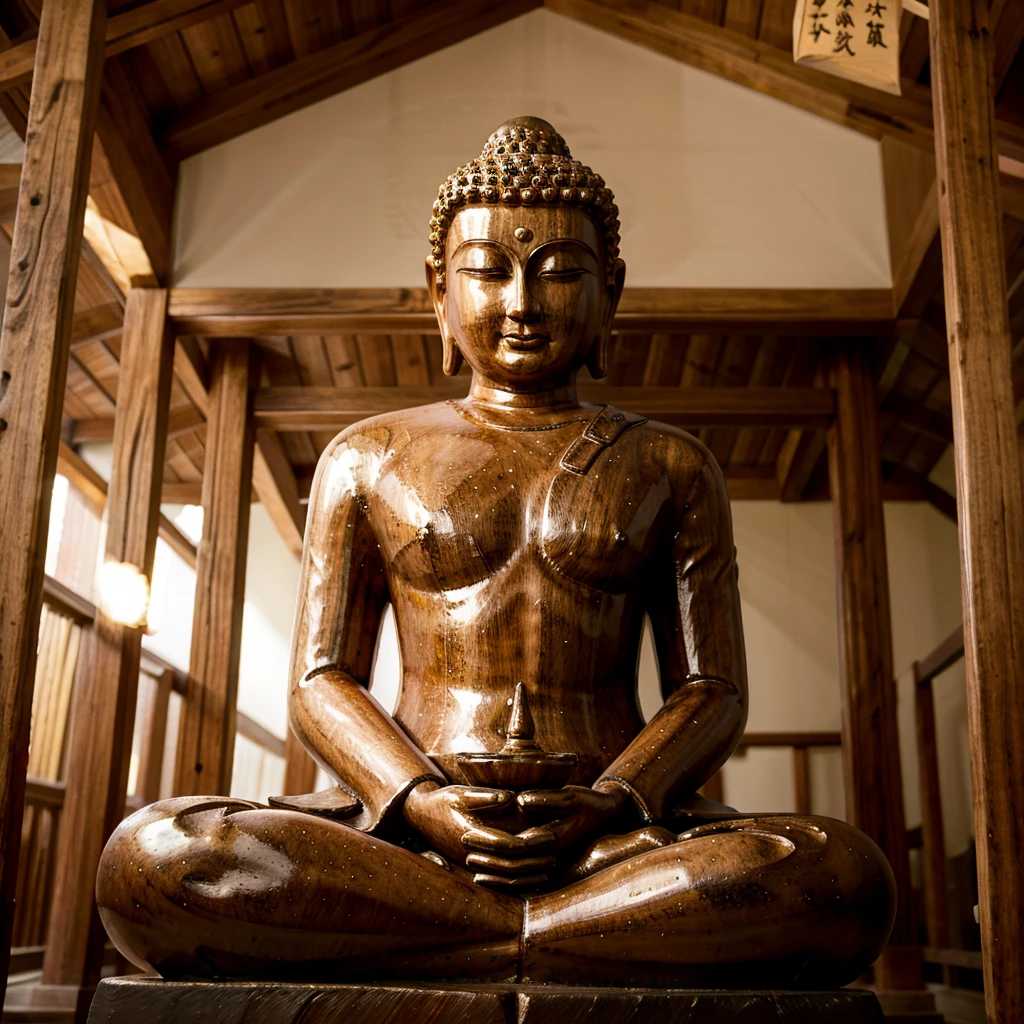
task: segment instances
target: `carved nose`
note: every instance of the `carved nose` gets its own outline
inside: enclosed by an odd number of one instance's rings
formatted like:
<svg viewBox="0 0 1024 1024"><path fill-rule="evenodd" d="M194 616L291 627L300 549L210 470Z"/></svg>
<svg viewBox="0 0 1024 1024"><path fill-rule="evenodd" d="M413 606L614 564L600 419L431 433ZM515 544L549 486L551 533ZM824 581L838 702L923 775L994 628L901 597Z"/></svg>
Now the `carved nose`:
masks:
<svg viewBox="0 0 1024 1024"><path fill-rule="evenodd" d="M540 315L540 306L530 294L522 273L517 273L513 282L506 313L509 319L522 323L528 323L536 321Z"/></svg>

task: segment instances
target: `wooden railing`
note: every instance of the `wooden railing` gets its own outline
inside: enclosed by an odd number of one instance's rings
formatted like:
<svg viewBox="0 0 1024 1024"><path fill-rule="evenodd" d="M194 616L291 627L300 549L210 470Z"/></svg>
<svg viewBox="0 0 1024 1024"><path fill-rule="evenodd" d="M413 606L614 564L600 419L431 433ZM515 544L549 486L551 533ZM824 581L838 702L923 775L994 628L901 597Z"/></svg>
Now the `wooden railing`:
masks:
<svg viewBox="0 0 1024 1024"><path fill-rule="evenodd" d="M913 664L914 695L922 823L921 828L922 888L923 906L928 944L922 951L924 961L942 966L944 979L948 984L955 979L949 968L982 969L981 954L977 950L951 949L950 911L948 897L948 876L939 770L933 680L965 656L963 628L959 627L925 658Z"/></svg>
<svg viewBox="0 0 1024 1024"><path fill-rule="evenodd" d="M65 738L79 654L86 632L92 628L96 614L95 605L50 577L46 577L28 773L12 949L11 974L41 969L66 789L62 779ZM125 810L127 814L159 798L163 780L171 692L186 695L188 674L149 650L142 651L138 713L141 729L134 792L127 796ZM267 752L284 759L286 742L243 713L237 712L237 732Z"/></svg>
<svg viewBox="0 0 1024 1024"><path fill-rule="evenodd" d="M842 741L841 733L831 731L809 732L747 732L741 737L736 753L741 754L750 748L791 748L796 813L807 814L811 813L811 786L809 756L810 748L820 748L841 747ZM701 789L701 793L710 799L726 803L722 771L718 771Z"/></svg>

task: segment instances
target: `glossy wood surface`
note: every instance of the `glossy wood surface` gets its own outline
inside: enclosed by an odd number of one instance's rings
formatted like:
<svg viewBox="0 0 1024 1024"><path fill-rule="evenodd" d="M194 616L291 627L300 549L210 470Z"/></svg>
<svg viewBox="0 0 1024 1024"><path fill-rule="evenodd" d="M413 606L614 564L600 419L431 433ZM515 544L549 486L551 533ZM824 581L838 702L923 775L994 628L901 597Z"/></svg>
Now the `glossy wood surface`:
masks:
<svg viewBox="0 0 1024 1024"><path fill-rule="evenodd" d="M893 915L893 874L871 839L842 822L794 815L745 816L695 795L737 746L746 718L746 671L729 502L721 472L707 447L680 429L611 407L580 403L574 380L584 364L599 378L626 268L612 256L614 214L552 200L542 205L472 204L454 213L427 272L450 375L465 361L474 372L467 397L382 415L347 428L327 447L312 486L292 651L290 719L294 733L339 786L314 797L273 799L271 808L222 797L183 797L149 806L122 824L105 850L96 890L107 931L124 954L171 977L447 977L701 986L837 986L858 976L883 946ZM388 603L394 611L403 668L398 704L390 715L368 691L378 632ZM651 619L665 705L645 724L637 700L637 662L645 615ZM539 137L560 153L550 126L529 119L507 127L491 147ZM593 176L565 159L543 173Z"/></svg>
<svg viewBox="0 0 1024 1024"><path fill-rule="evenodd" d="M942 252L952 394L970 738L987 1015L990 1022L1005 1024L1024 1018L1024 974L1021 970L1021 951L1024 946L1024 882L1018 852L1024 842L1019 786L1024 774L1024 706L1020 697L1024 674L1024 496L1011 381L1011 339L1001 241L994 106L990 87L992 57L987 5L976 0L941 0L933 5L930 27Z"/></svg>
<svg viewBox="0 0 1024 1024"><path fill-rule="evenodd" d="M85 176L89 161L101 73L105 6L97 0L55 0L47 5L39 36L40 73L28 117L32 137L26 149L13 241L0 347L0 562L0 992L5 988L16 884L46 544L59 435L86 196Z"/></svg>

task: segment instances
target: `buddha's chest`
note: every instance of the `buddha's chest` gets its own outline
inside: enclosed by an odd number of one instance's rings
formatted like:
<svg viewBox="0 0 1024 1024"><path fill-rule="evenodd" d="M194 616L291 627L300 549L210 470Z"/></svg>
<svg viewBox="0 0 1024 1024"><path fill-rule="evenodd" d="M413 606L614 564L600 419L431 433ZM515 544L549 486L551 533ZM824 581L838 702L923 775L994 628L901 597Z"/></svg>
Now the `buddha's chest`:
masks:
<svg viewBox="0 0 1024 1024"><path fill-rule="evenodd" d="M671 486L663 469L646 461L633 445L619 443L607 449L584 476L562 469L559 458L583 426L572 426L556 430L518 433L489 431L483 436L452 435L412 441L394 454L378 481L371 516L393 581L427 592L450 592L502 576L511 579L516 568L541 565L576 583L600 591L625 592L637 586L673 519Z"/></svg>

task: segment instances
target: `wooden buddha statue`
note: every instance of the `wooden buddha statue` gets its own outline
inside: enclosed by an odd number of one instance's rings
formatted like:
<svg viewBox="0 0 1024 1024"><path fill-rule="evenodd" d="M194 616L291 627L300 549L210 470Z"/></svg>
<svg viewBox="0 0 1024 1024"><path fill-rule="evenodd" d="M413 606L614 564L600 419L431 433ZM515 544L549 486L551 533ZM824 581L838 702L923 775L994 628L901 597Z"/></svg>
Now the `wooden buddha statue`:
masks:
<svg viewBox="0 0 1024 1024"><path fill-rule="evenodd" d="M97 881L98 904L108 933L126 957L169 978L447 978L751 987L835 987L858 977L879 953L891 928L895 896L890 866L868 837L838 820L778 814L743 816L696 794L735 749L746 719L746 670L729 502L720 469L704 446L682 430L576 400L575 377L583 366L602 376L609 331L624 280L613 195L546 121L519 117L496 130L479 157L447 179L434 206L427 273L443 340L445 372L455 374L464 359L474 371L468 397L368 419L343 431L322 454L312 490L294 631L290 692L290 726L339 787L316 796L278 799L271 808L226 797L170 799L126 818L106 846ZM379 629L387 604L394 609L403 670L397 708L389 715L367 690ZM638 655L645 614L653 629L665 706L646 725L637 706Z"/></svg>

